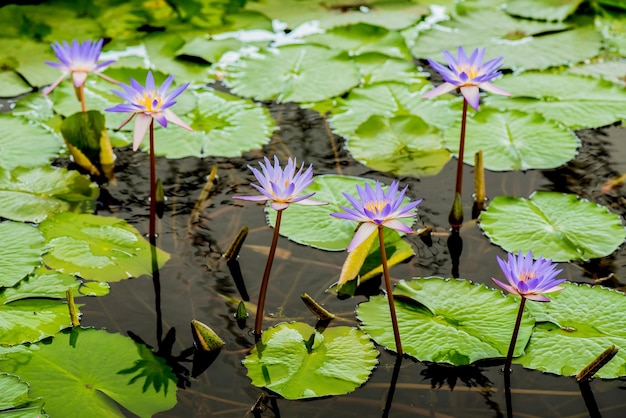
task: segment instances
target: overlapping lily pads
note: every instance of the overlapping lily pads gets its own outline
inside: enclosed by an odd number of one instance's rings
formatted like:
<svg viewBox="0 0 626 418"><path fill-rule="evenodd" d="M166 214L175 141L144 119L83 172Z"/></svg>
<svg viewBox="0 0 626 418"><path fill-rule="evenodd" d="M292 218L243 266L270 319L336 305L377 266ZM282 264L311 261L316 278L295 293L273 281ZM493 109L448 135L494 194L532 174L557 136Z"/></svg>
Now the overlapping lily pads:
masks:
<svg viewBox="0 0 626 418"><path fill-rule="evenodd" d="M295 322L287 324L281 324L264 332L260 341L243 361L254 386L264 387L277 393L288 399L302 399L345 394L353 391L367 380L377 363L378 352L366 334L355 328L342 326L338 327L329 327L320 332L307 324Z"/></svg>
<svg viewBox="0 0 626 418"><path fill-rule="evenodd" d="M491 241L512 253L532 251L535 256L540 256L558 261L585 260L607 256L624 243L626 233L619 216L611 213L604 207L590 201L578 199L576 195L539 191L532 194L529 199L507 196L496 196L480 217L480 227Z"/></svg>
<svg viewBox="0 0 626 418"><path fill-rule="evenodd" d="M45 251L43 236L38 230L30 225L7 221L0 223L0 269L3 273L0 276L0 288L13 286L33 271L37 267L41 265L42 255Z"/></svg>
<svg viewBox="0 0 626 418"><path fill-rule="evenodd" d="M419 34L412 51L415 56L443 61L442 49L455 52L460 44L467 50L471 51L478 46L486 47L486 59L501 56L505 57L503 67L521 70L536 69L545 69L550 67L577 63L597 55L601 47L601 36L592 25L578 27L561 23L550 23L521 19L516 19L501 11L491 10L481 10L463 15L455 15L451 21L441 23L429 30Z"/></svg>
<svg viewBox="0 0 626 418"><path fill-rule="evenodd" d="M539 321L534 329L524 355L514 360L518 363L526 367L560 375L571 376L578 373L608 347L614 344L618 350L617 356L600 369L596 376L604 378L614 378L626 375L626 320L623 313L626 308L626 297L622 293L597 286L579 285L564 282L565 290L550 294L551 303L529 303L526 308Z"/></svg>
<svg viewBox="0 0 626 418"><path fill-rule="evenodd" d="M43 416L42 405L41 400L35 400L30 398L28 394L28 384L20 380L18 376L12 375L5 373L0 373L0 393L4 394L0 400L0 415L4 418L38 418Z"/></svg>
<svg viewBox="0 0 626 418"><path fill-rule="evenodd" d="M404 352L420 360L447 363L459 366L470 364L482 359L504 357L507 352L519 306L518 302L496 290L464 280L433 278L415 278L410 281L400 281L394 291L394 296L399 328ZM377 343L395 351L395 342L390 320L388 300L385 295L372 297L368 302L361 303L357 309L357 317L362 323L362 327ZM528 314L524 314L515 350L515 356L521 355L530 337L534 321Z"/></svg>
<svg viewBox="0 0 626 418"><path fill-rule="evenodd" d="M465 153L472 156L478 151L483 150L485 168L496 171L515 170L542 169L559 167L575 157L579 142L577 138L572 132L544 119L540 114L517 111L500 112L494 109L483 106L473 117L468 119L466 132ZM458 154L459 143L460 123L445 131L445 146L455 154ZM468 158L466 162L472 164L474 159Z"/></svg>
<svg viewBox="0 0 626 418"><path fill-rule="evenodd" d="M48 165L51 159L57 156L62 148L62 141L58 135L39 125L29 122L22 118L5 115L0 115L0 124L4 133L0 136L0 147L3 151L0 154L0 167L7 170L11 170L16 167L34 167Z"/></svg>
<svg viewBox="0 0 626 418"><path fill-rule="evenodd" d="M562 21L575 12L584 0L518 0L506 2L506 12L513 15L533 19L553 21Z"/></svg>
<svg viewBox="0 0 626 418"><path fill-rule="evenodd" d="M320 101L343 93L359 84L360 77L358 69L354 62L344 53L319 46L311 45L289 45L280 48L265 50L253 56L243 58L229 66L223 81L231 88L233 93L246 97L252 97L258 100L275 100L279 102L311 102ZM333 78L327 75L333 73Z"/></svg>
<svg viewBox="0 0 626 418"><path fill-rule="evenodd" d="M306 189L305 193L316 192L312 199L329 203L327 205L315 206L291 205L283 214L280 227L280 234L298 243L330 251L341 251L347 248L353 237L357 222L348 221L330 216L330 213L341 212L340 206L351 206L342 194L342 191L352 195L356 195L356 185L363 186L366 182L372 185L376 183L369 179L348 176L328 175L317 176L313 184ZM275 226L276 212L268 206L266 210L270 226ZM403 218L402 221L408 225L414 224L414 218Z"/></svg>
<svg viewBox="0 0 626 418"><path fill-rule="evenodd" d="M133 342L130 338L100 330L75 328L71 331L58 334L50 343L15 347L0 352L0 369L15 374L30 385L29 395L34 398L42 398L45 403L45 412L51 416L77 416L124 417L123 413L118 404L140 417L150 417L158 412L170 409L176 404L176 393L175 378L163 359L154 356L149 350Z"/></svg>
<svg viewBox="0 0 626 418"><path fill-rule="evenodd" d="M61 168L46 167L29 169L16 168L10 172L0 168L0 198L2 202L0 209L0 216L8 219L38 223L50 216L59 213L71 211L84 212L91 212L95 207L95 201L99 193L97 185L91 182L89 178L76 172Z"/></svg>
<svg viewBox="0 0 626 418"><path fill-rule="evenodd" d="M153 257L157 257L154 266L162 267L169 258L169 254L157 248L152 247L138 232L135 228L122 219L85 214L63 213L42 222L39 227L45 238L49 251L43 258L48 266L68 274L76 274L86 279L111 282L144 275L151 275L153 271Z"/></svg>

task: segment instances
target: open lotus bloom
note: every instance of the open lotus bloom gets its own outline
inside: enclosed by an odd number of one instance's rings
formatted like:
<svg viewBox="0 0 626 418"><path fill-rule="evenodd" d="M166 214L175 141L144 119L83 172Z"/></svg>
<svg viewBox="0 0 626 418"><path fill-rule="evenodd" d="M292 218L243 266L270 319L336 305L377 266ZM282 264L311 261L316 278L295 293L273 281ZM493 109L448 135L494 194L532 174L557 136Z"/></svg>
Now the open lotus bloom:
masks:
<svg viewBox="0 0 626 418"><path fill-rule="evenodd" d="M65 40L62 43L56 42L51 45L57 58L61 62L46 62L46 64L62 70L62 75L54 83L44 90L43 95L47 95L63 81L67 77L71 75L74 87L78 88L83 85L89 73L93 73L112 83L119 84L116 80L100 73L104 68L114 62L114 60L110 60L98 63L103 43L103 38L95 42L87 41L80 43L74 39L70 45Z"/></svg>
<svg viewBox="0 0 626 418"><path fill-rule="evenodd" d="M358 199L346 193L342 193L354 208L339 206L346 212L333 213L329 215L339 218L354 221L361 222L347 250L351 252L367 239L380 225L406 233L414 232L411 228L399 220L399 218L406 218L415 216L414 208L421 203L422 199L403 205L403 201L408 185L398 193L399 182L394 180L385 194L378 180L374 188L366 183L364 187L357 186Z"/></svg>
<svg viewBox="0 0 626 418"><path fill-rule="evenodd" d="M512 294L516 294L528 299L543 302L549 302L549 299L542 294L558 291L565 288L558 285L567 280L554 278L563 270L556 270L556 265L549 259L547 260L542 257L535 261L530 251L525 255L520 251L517 257L512 254L508 254L508 263L498 257L497 260L509 284L506 284L494 278L491 279L499 286Z"/></svg>
<svg viewBox="0 0 626 418"><path fill-rule="evenodd" d="M485 48L481 49L475 49L469 58L463 48L459 46L458 51L458 58L456 58L447 51L442 51L449 67L447 67L428 58L429 64L440 74L445 82L441 85L423 95L422 98L432 98L460 88L462 94L470 105L478 111L479 105L479 89L497 94L509 96L510 93L490 83L490 81L502 74L499 69L502 65L503 57L499 57L483 63Z"/></svg>
<svg viewBox="0 0 626 418"><path fill-rule="evenodd" d="M124 91L112 91L117 95L128 102L105 109L106 111L117 112L128 112L132 114L117 128L120 129L124 126L134 117L136 116L133 137L133 150L137 150L150 126L154 119L163 127L167 127L168 121L190 131L194 130L184 122L168 108L176 104L175 99L188 87L189 83L179 87L169 93L167 93L173 81L173 75L170 75L162 84L159 88L156 88L154 78L151 72L148 72L145 87L132 78L130 80L130 85L119 83Z"/></svg>
<svg viewBox="0 0 626 418"><path fill-rule="evenodd" d="M280 165L277 157L274 155L274 167L266 156L264 159L265 163L260 162L261 172L248 164L248 167L253 173L260 185L250 184L262 194L255 196L233 196L234 199L262 202L270 201L272 208L278 211L286 209L290 204L315 205L324 205L328 202L321 202L308 199L316 193L300 194L314 181L313 177L312 164L305 170L303 165L297 172L295 159L289 158L287 164L283 170Z"/></svg>

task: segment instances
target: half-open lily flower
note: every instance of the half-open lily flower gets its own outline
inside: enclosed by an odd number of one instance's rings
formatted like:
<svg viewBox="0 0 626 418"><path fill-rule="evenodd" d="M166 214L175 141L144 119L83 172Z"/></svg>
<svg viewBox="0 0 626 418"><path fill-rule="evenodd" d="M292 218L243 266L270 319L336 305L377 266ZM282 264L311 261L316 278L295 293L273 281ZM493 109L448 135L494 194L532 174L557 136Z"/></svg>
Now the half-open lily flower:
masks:
<svg viewBox="0 0 626 418"><path fill-rule="evenodd" d="M361 222L347 250L351 252L370 236L381 225L406 233L415 232L398 219L416 216L413 209L422 202L422 199L402 205L405 194L408 189L408 185L398 193L399 182L394 180L385 194L378 180L374 189L367 182L364 187L356 186L359 199L344 192L343 194L354 208L340 206L345 212L333 213L329 215L339 218L354 221Z"/></svg>
<svg viewBox="0 0 626 418"><path fill-rule="evenodd" d="M99 72L115 60L110 60L98 63L103 43L103 38L95 42L87 41L80 43L74 39L70 45L64 40L61 45L58 41L50 45L60 62L47 62L45 63L59 69L64 73L54 83L44 90L43 95L47 95L63 81L67 77L71 75L74 86L78 88L83 85L89 73L93 73L110 82L115 84L119 84L117 81Z"/></svg>
<svg viewBox="0 0 626 418"><path fill-rule="evenodd" d="M489 82L502 74L499 69L502 65L503 57L499 57L483 63L485 48L480 49L475 49L468 59L463 47L458 47L458 59L451 55L448 51L444 50L443 54L448 64L448 67L430 59L428 59L429 64L440 74L445 82L441 85L423 95L422 98L430 98L438 96L459 88L467 101L474 109L478 110L479 106L479 88L492 93L508 96L511 94Z"/></svg>
<svg viewBox="0 0 626 418"><path fill-rule="evenodd" d="M271 201L271 207L278 211L286 209L290 204L317 205L324 205L328 202L320 202L309 199L316 192L300 195L314 180L311 164L305 171L303 165L296 173L296 163L295 159L289 158L284 170L280 166L278 158L274 155L274 167L266 156L264 159L265 163L259 162L262 172L248 165L248 167L261 185L250 184L262 194L255 196L233 196L234 199L262 202Z"/></svg>
<svg viewBox="0 0 626 418"><path fill-rule="evenodd" d="M533 262L533 257L530 251L525 255L520 251L517 257L512 254L508 254L508 263L498 257L497 260L509 284L505 284L494 278L491 279L499 286L512 294L516 294L528 299L546 303L550 300L541 294L558 291L564 289L560 284L567 280L554 278L563 270L556 270L556 264L552 263L552 260L541 257L537 260Z"/></svg>
<svg viewBox="0 0 626 418"><path fill-rule="evenodd" d="M128 123L136 115L133 138L133 150L137 150L153 120L158 121L161 126L167 127L168 121L190 131L194 130L184 122L168 108L176 104L175 99L188 87L189 83L179 87L168 94L168 90L172 83L174 76L170 75L157 90L152 73L148 72L146 79L146 83L145 88L134 79L130 78L130 86L120 82L123 91L112 91L117 95L130 103L119 104L111 108L104 109L107 111L116 112L128 112L133 113L117 128L120 129Z"/></svg>

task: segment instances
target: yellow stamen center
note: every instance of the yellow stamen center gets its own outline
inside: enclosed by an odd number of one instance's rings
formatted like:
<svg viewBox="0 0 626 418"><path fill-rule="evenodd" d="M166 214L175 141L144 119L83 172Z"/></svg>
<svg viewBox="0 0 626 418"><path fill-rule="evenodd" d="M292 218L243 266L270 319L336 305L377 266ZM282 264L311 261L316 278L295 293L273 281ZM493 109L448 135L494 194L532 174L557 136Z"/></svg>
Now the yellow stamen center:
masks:
<svg viewBox="0 0 626 418"><path fill-rule="evenodd" d="M536 278L537 274L534 272L522 272L519 276L519 281L527 282L528 281L532 279Z"/></svg>
<svg viewBox="0 0 626 418"><path fill-rule="evenodd" d="M162 104L162 97L159 95L154 94L156 93L149 94L145 91L142 96L137 97L136 103L145 107L146 108L145 112L149 113L152 112L156 112L160 111L160 108Z"/></svg>
<svg viewBox="0 0 626 418"><path fill-rule="evenodd" d="M381 213L384 208L387 204L385 201L377 200L373 201L371 201L364 204L364 208L371 212L376 213Z"/></svg>
<svg viewBox="0 0 626 418"><path fill-rule="evenodd" d="M470 80L480 75L480 72L476 66L468 65L459 66L455 67L459 73L464 72L466 73Z"/></svg>

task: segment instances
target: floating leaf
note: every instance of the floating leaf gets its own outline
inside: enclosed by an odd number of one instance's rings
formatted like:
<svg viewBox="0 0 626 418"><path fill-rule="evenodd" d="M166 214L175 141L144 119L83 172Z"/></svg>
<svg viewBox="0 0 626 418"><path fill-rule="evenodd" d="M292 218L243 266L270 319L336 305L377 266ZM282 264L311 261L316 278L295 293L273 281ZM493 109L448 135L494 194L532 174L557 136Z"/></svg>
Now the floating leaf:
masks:
<svg viewBox="0 0 626 418"><path fill-rule="evenodd" d="M400 59L394 59L379 53L369 53L353 57L361 73L363 86L367 86L375 83L392 82L403 83L409 85L413 88L417 85L422 85L426 83L426 77L429 73L424 73L419 71L412 61Z"/></svg>
<svg viewBox="0 0 626 418"><path fill-rule="evenodd" d="M0 207L0 216L13 220L38 223L55 214L69 211L76 212L92 212L95 208L95 202L99 193L99 187L87 177L75 171L69 171L64 168L58 168L47 166L28 170L20 168L15 169L9 172L0 168L0 199L3 203Z"/></svg>
<svg viewBox="0 0 626 418"><path fill-rule="evenodd" d="M553 21L562 21L575 12L583 0L516 0L507 2L505 11L512 15L533 19Z"/></svg>
<svg viewBox="0 0 626 418"><path fill-rule="evenodd" d="M46 267L39 267L33 273L22 280L14 287L7 287L2 290L1 297L5 304L11 302L22 299L33 298L56 298L61 299L65 298L65 293L70 286L73 290L74 294L77 294L81 283L76 277L45 268Z"/></svg>
<svg viewBox="0 0 626 418"><path fill-rule="evenodd" d="M174 74L179 83L194 81L199 82L208 81L208 64L204 64L183 59L177 58L176 53L185 43L184 39L178 34L166 32L152 32L142 40L148 53L149 60L154 67L167 74Z"/></svg>
<svg viewBox="0 0 626 418"><path fill-rule="evenodd" d="M155 132L155 151L157 155L164 155L169 158L181 158L189 156L203 157L210 156L239 157L244 152L262 148L270 140L275 124L267 109L249 100L244 100L226 93L214 91L197 93L197 106L189 115L188 119L195 131L191 132L180 129L160 129ZM143 149L148 151L149 147L148 141L144 141Z"/></svg>
<svg viewBox="0 0 626 418"><path fill-rule="evenodd" d="M576 27L560 23L548 23L514 18L501 11L491 10L482 10L463 15L456 15L453 20L440 23L430 30L420 33L415 41L412 51L416 57L443 60L442 49L455 53L460 44L467 51L471 51L478 46L486 47L486 60L500 56L504 57L503 68L521 69L542 69L581 62L598 54L601 47L601 35L592 26Z"/></svg>
<svg viewBox="0 0 626 418"><path fill-rule="evenodd" d="M530 303L526 305L529 312L539 320L549 318L550 322L537 323L534 329L524 355L515 359L515 363L537 370L567 376L575 375L608 347L614 344L619 350L618 354L597 373L598 378L616 378L626 375L626 320L623 313L626 308L626 297L621 293L598 286L592 287L586 284L578 285L566 282L564 290L550 294L551 301L547 303Z"/></svg>
<svg viewBox="0 0 626 418"><path fill-rule="evenodd" d="M57 61L52 49L48 43L39 43L23 37L19 38L8 38L2 37L2 49L3 53L0 59L0 68L13 70L24 78L32 87L41 87L53 83L61 74L58 69L52 67L44 64L45 61Z"/></svg>
<svg viewBox="0 0 626 418"><path fill-rule="evenodd" d="M253 384L273 391L288 399L302 399L345 394L353 391L367 380L377 363L378 352L367 336L358 329L344 326L327 328L321 332L304 323L295 322L287 324L282 324L264 331L260 341L243 361Z"/></svg>
<svg viewBox="0 0 626 418"><path fill-rule="evenodd" d="M532 194L529 199L506 196L496 196L480 217L480 227L493 243L512 253L532 251L535 256L540 256L558 261L585 260L607 256L617 249L624 241L626 233L619 216L611 213L604 207L586 200L582 200L571 194L538 191Z"/></svg>
<svg viewBox="0 0 626 418"><path fill-rule="evenodd" d="M40 397L45 401L45 412L51 416L70 416L121 417L125 416L118 404L140 417L150 417L158 412L170 409L176 404L175 378L163 359L156 357L144 346L133 342L130 338L100 330L76 328L70 332L58 333L52 341L46 344L35 344L28 347L22 346L0 353L0 368L18 375L29 384L31 397ZM129 379L128 373L132 369L140 374ZM148 385L148 375L152 379Z"/></svg>
<svg viewBox="0 0 626 418"><path fill-rule="evenodd" d="M626 62L622 61L610 61L606 62L601 62L586 64L570 68L566 72L575 75L590 76L596 78L602 78L617 84L626 85Z"/></svg>
<svg viewBox="0 0 626 418"><path fill-rule="evenodd" d="M559 167L574 158L579 144L578 140L572 132L544 119L540 114L517 111L502 112L483 106L472 118L468 118L466 131L465 154L472 155L481 150L483 151L485 168L496 171L514 170L545 169ZM445 145L453 154L458 154L459 143L460 123L445 131ZM470 158L465 163L473 164Z"/></svg>
<svg viewBox="0 0 626 418"><path fill-rule="evenodd" d="M341 251L346 249L351 241L358 223L354 221L348 221L330 216L330 213L341 212L340 206L350 207L350 204L341 192L345 192L352 195L356 195L356 185L363 186L366 182L373 186L375 182L369 179L355 177L332 175L322 175L316 177L314 183L307 188L303 193L316 193L311 199L330 203L320 206L289 205L282 218L280 228L280 234L298 243L330 251ZM275 226L276 211L266 206L269 226ZM403 218L401 221L410 226L414 223L414 218Z"/></svg>
<svg viewBox="0 0 626 418"><path fill-rule="evenodd" d="M8 418L37 418L43 416L41 401L35 401L28 396L28 384L22 381L16 376L4 373L0 373L0 393L2 393L2 398L0 398L0 416Z"/></svg>
<svg viewBox="0 0 626 418"><path fill-rule="evenodd" d="M608 125L626 117L626 93L622 87L606 81L563 74L526 73L513 77L505 77L498 81L498 86L507 90L512 93L512 97L505 98L490 96L486 102L493 107L509 110L522 110L526 112L536 112L551 120L558 122L571 129L592 128Z"/></svg>
<svg viewBox="0 0 626 418"><path fill-rule="evenodd" d="M4 71L0 70L0 97L5 98L9 98L18 96L32 91L32 87L27 84L19 75L12 71Z"/></svg>
<svg viewBox="0 0 626 418"><path fill-rule="evenodd" d="M314 45L290 45L275 49L263 51L251 57L243 57L238 61L228 66L224 81L233 93L247 97L252 97L258 100L275 100L279 102L310 102L319 101L339 95L359 84L359 73L357 67L346 54L341 54L337 51Z"/></svg>
<svg viewBox="0 0 626 418"><path fill-rule="evenodd" d="M437 175L450 158L450 154L443 146L443 135L438 129L427 124L419 116L408 115L389 118L378 116L372 116L357 129L346 146L354 158L361 163L378 171L389 172L396 176L404 176L409 175L415 177Z"/></svg>
<svg viewBox="0 0 626 418"><path fill-rule="evenodd" d="M13 286L33 271L37 267L41 265L41 255L45 252L44 244L44 240L40 232L35 228L30 225L13 222L2 222L0 225L0 270L2 273L0 276L0 288Z"/></svg>
<svg viewBox="0 0 626 418"><path fill-rule="evenodd" d="M2 153L0 153L0 167L9 170L19 166L24 167L34 167L48 165L51 159L57 156L62 148L62 142L59 137L42 127L31 123L21 118L7 115L0 115L0 124L4 133L0 136L0 149L2 149Z"/></svg>
<svg viewBox="0 0 626 418"><path fill-rule="evenodd" d="M448 363L458 366L470 364L482 359L506 357L519 307L519 303L512 298L504 296L502 292L464 280L433 278L415 278L410 281L400 281L394 292L395 305L404 353L423 361L428 361ZM395 351L395 340L390 322L389 305L386 295L373 296L368 302L361 303L357 309L357 317L363 323L362 328L379 344ZM530 337L534 321L526 313L523 317L516 345L515 356L521 355Z"/></svg>
<svg viewBox="0 0 626 418"><path fill-rule="evenodd" d="M219 39L208 39L205 37L196 37L186 42L176 53L178 55L183 55L200 58L204 60L208 63L215 63L219 61L222 56L226 53L239 50L244 44L241 40L233 38Z"/></svg>
<svg viewBox="0 0 626 418"><path fill-rule="evenodd" d="M42 222L39 227L50 250L43 258L48 266L68 274L77 274L86 279L113 282L146 274L151 275L153 271L152 252L157 258L155 265L162 267L170 256L160 249L154 248L139 234L135 228L118 218L84 214L62 213Z"/></svg>

